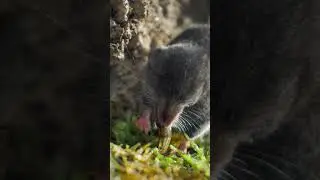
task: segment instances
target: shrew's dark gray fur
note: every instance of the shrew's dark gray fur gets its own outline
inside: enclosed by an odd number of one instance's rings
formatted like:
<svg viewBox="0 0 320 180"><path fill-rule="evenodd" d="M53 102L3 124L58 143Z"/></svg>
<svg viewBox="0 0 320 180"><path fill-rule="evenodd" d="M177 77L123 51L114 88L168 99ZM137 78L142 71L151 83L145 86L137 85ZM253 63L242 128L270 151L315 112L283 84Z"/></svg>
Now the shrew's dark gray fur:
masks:
<svg viewBox="0 0 320 180"><path fill-rule="evenodd" d="M192 139L208 131L210 124L209 112L210 110L210 53L210 25L198 25L187 29L183 32L166 46L155 49L150 55L149 61L146 67L146 75L144 93L143 97L144 103L151 112L151 119L158 126L165 126L162 124L169 122L170 126L172 125L181 131L186 132ZM181 109L182 113L177 121L171 121L174 115Z"/></svg>

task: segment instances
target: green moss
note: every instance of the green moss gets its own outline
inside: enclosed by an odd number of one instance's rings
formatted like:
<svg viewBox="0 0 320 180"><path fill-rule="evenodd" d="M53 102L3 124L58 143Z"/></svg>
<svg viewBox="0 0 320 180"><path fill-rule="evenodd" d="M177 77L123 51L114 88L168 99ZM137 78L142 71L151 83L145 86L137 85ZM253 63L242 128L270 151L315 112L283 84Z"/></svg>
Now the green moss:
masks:
<svg viewBox="0 0 320 180"><path fill-rule="evenodd" d="M111 151L111 169L112 179L121 179L125 180L132 179L166 179L170 178L177 179L194 179L196 180L209 179L210 173L210 160L209 145L208 141L203 141L191 142L190 152L189 150L188 153L183 153L172 145L170 145L168 153L165 155L161 154L157 146L157 138L153 135L146 135L142 133L134 126L133 121L137 118L134 116L128 117L118 121L116 123L112 129L113 142L110 143Z"/></svg>

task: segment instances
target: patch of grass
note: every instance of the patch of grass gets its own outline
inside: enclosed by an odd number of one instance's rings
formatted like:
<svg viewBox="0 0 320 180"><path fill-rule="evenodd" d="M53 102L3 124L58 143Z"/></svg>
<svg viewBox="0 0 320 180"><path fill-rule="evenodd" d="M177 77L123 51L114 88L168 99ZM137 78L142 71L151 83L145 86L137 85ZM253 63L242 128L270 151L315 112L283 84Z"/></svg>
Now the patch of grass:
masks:
<svg viewBox="0 0 320 180"><path fill-rule="evenodd" d="M133 122L138 117L133 115L134 116L129 116L122 119L117 120L111 129L111 141L115 143L116 144L124 144L132 146L138 143L144 144L147 143L151 143L149 142L155 141L154 135L149 136L143 133L137 128L135 126Z"/></svg>
<svg viewBox="0 0 320 180"><path fill-rule="evenodd" d="M210 158L208 142L191 142L190 152L186 153L182 152L172 145L170 145L168 153L164 154L161 154L157 146L157 138L153 135L146 135L139 131L134 125L132 121L136 119L136 117L132 116L116 122L116 123L112 128L112 136L113 142L110 143L110 167L111 165L110 173L111 179L116 180L116 179L123 180L145 180L143 179L154 180L170 179L179 180L202 180L209 179L210 173Z"/></svg>

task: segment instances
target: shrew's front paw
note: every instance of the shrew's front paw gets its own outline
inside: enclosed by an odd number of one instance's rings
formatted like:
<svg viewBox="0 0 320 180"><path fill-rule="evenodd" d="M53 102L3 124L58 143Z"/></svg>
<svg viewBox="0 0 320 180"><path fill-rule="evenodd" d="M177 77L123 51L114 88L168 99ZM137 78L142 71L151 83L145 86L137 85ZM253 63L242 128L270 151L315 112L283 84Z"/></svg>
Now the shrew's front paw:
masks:
<svg viewBox="0 0 320 180"><path fill-rule="evenodd" d="M186 153L188 149L190 146L190 141L184 134L178 133L176 134L174 134L171 139L172 143L172 145L179 149L180 150Z"/></svg>

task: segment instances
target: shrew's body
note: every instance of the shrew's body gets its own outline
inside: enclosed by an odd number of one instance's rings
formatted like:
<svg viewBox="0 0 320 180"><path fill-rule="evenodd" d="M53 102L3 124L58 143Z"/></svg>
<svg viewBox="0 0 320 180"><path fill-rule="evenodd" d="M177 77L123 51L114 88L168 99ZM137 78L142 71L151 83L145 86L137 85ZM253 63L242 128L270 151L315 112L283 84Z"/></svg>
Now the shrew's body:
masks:
<svg viewBox="0 0 320 180"><path fill-rule="evenodd" d="M145 107L143 117L150 120L152 124L159 128L175 128L185 133L191 138L196 138L208 132L210 128L210 25L198 25L189 28L184 31L166 46L158 48L151 52L149 61L145 69L145 82L143 92L142 101Z"/></svg>

